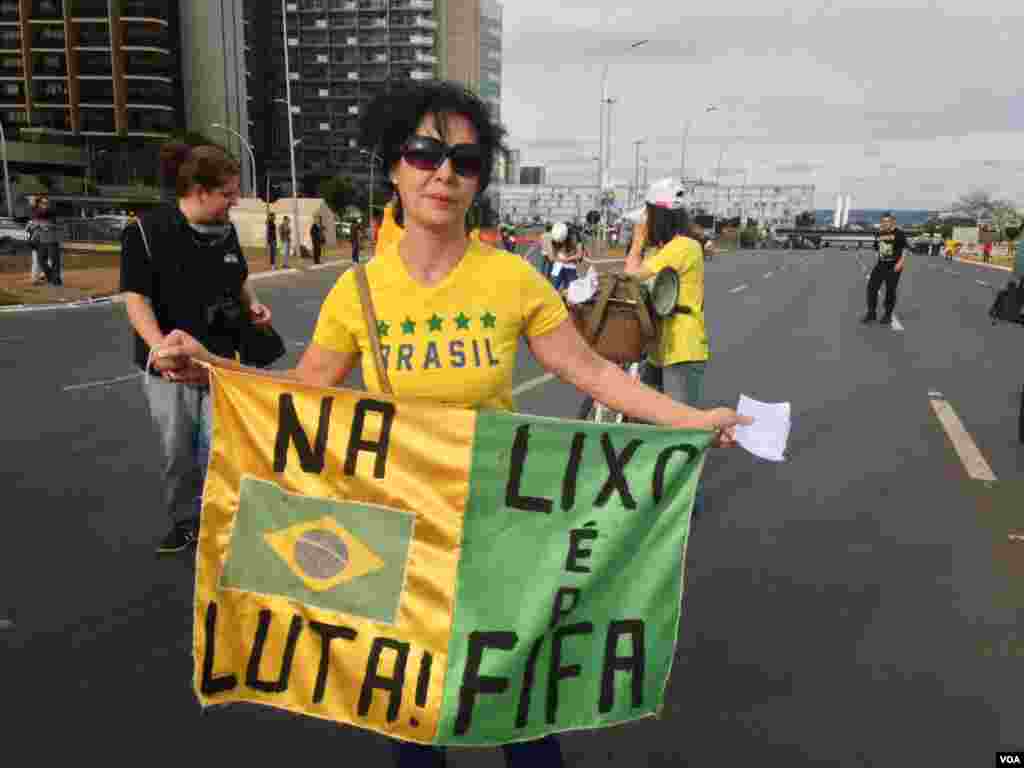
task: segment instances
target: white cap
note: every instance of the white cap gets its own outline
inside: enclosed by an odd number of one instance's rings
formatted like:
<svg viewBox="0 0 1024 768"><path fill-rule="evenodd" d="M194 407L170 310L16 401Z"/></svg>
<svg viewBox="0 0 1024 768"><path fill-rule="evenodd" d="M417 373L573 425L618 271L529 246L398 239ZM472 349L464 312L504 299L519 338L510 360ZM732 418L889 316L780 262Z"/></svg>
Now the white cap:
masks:
<svg viewBox="0 0 1024 768"><path fill-rule="evenodd" d="M569 232L568 226L563 222L559 221L552 226L551 233L551 238L553 242L562 242L567 239Z"/></svg>
<svg viewBox="0 0 1024 768"><path fill-rule="evenodd" d="M685 208L686 188L673 178L665 178L654 182L649 186L645 196L645 202L658 207L673 210ZM626 218L637 224L644 219L645 208L638 208L626 214Z"/></svg>
<svg viewBox="0 0 1024 768"><path fill-rule="evenodd" d="M675 210L683 208L685 203L686 190L682 184L671 178L666 178L650 184L645 197L646 202L655 206Z"/></svg>

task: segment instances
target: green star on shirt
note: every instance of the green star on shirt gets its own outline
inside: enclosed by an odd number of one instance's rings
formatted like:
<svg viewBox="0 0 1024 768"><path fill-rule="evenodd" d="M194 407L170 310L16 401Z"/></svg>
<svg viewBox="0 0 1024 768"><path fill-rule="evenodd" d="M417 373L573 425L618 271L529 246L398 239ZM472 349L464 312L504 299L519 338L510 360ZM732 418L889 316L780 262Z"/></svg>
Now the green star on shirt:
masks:
<svg viewBox="0 0 1024 768"><path fill-rule="evenodd" d="M488 328L492 329L495 328L496 318L489 310L481 318L482 323L484 328Z"/></svg>
<svg viewBox="0 0 1024 768"><path fill-rule="evenodd" d="M386 337L389 332L389 323L382 321L378 321L378 334L382 337Z"/></svg>
<svg viewBox="0 0 1024 768"><path fill-rule="evenodd" d="M461 312L455 318L456 323L459 330L468 330L470 323L470 318Z"/></svg>
<svg viewBox="0 0 1024 768"><path fill-rule="evenodd" d="M416 323L407 317L404 322L402 322L401 326L403 334L407 335L411 335L415 333Z"/></svg>
<svg viewBox="0 0 1024 768"><path fill-rule="evenodd" d="M442 329L443 318L442 318L435 313L428 321L429 327L430 332L441 331Z"/></svg>

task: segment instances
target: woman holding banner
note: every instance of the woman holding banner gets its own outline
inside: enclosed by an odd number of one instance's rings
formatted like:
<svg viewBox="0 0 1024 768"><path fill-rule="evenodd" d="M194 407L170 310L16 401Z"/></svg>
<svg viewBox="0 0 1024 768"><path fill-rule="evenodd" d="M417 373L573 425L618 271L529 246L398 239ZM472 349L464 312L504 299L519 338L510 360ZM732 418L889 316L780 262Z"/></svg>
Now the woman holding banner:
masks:
<svg viewBox="0 0 1024 768"><path fill-rule="evenodd" d="M454 82L409 83L377 98L364 115L361 131L364 145L377 147L397 191L394 214L405 235L379 251L365 269L377 327L365 323L356 269L344 273L325 300L312 340L295 369L271 374L317 386L337 386L360 364L369 392L392 391L396 398L417 398L472 409L513 409L512 380L521 338L544 368L611 407L637 419L671 427L716 431L718 445L733 445L735 425L750 422L726 407L700 411L631 379L622 369L597 355L578 334L560 297L545 278L520 257L488 246L467 235L466 213L491 180L496 152L502 150L503 129L490 121L487 107L476 95ZM557 739L550 737L503 747L509 766L544 768L563 765ZM238 370L238 362L212 355L186 333L174 332L159 355L186 369L199 361ZM399 767L444 766L444 750L396 741ZM388 347L390 360L381 356L381 377L375 364L377 344Z"/></svg>

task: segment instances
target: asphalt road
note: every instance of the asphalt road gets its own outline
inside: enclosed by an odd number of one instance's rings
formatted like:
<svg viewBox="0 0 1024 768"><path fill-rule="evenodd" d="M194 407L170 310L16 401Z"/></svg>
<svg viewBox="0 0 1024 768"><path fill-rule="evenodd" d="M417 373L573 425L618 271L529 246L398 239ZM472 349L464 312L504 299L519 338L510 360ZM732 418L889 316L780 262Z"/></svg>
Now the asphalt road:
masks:
<svg viewBox="0 0 1024 768"><path fill-rule="evenodd" d="M714 453L705 472L707 510L694 535L676 664L662 717L604 731L570 734L562 739L568 765L723 766L987 766L997 749L1024 749L1022 696L1024 544L1007 545L1007 527L1024 527L1024 447L1016 442L1016 412L1024 371L1024 328L990 325L985 312L1006 273L912 257L897 311L902 330L860 326L868 251L743 251L708 264L707 311L713 348L705 385L710 401L734 405L740 392L764 401L791 400L794 422L788 462L771 465L738 450ZM5 397L0 470L6 523L0 571L0 674L5 696L4 762L16 752L20 735L38 765L57 753L117 764L145 761L270 765L281 759L310 758L357 765L389 765L389 744L377 735L256 707L238 706L201 712L191 690L191 605L194 570L188 557L155 558L152 548L168 524L158 506L157 445L130 358L130 335L122 308L110 305L68 310L0 313L0 361ZM298 357L337 269L260 280L257 289L293 346L288 362ZM557 380L528 387L543 372L524 354L517 375L522 410L556 417L573 415L581 396ZM953 408L996 477L994 483L971 479L930 404L936 391ZM453 752L453 766L500 766L498 750Z"/></svg>

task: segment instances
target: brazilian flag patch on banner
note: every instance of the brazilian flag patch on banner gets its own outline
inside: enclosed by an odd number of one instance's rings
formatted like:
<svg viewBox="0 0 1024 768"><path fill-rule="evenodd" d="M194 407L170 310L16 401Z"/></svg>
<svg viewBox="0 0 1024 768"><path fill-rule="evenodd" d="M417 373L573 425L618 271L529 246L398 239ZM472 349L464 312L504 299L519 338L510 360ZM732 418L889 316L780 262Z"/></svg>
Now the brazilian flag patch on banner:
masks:
<svg viewBox="0 0 1024 768"><path fill-rule="evenodd" d="M300 603L390 624L394 623L403 585L414 517L410 512L288 493L273 483L245 476L241 483L240 504L220 587L284 596Z"/></svg>

